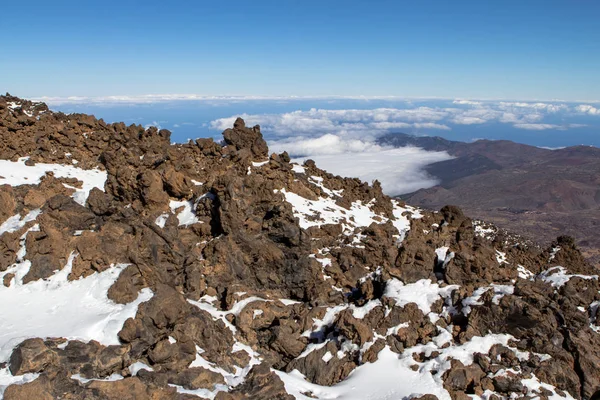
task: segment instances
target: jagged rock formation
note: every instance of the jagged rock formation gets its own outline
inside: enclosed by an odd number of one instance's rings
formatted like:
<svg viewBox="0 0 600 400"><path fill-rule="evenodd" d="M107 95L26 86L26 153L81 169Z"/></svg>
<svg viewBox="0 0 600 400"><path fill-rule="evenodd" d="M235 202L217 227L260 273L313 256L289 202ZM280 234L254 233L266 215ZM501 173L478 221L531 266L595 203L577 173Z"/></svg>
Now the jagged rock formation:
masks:
<svg viewBox="0 0 600 400"><path fill-rule="evenodd" d="M384 196L379 185L330 175L309 161L303 166L291 164L287 153L269 155L259 127L247 128L241 119L224 132L224 146L206 138L185 144L170 144L169 131L106 123L91 116L53 113L44 105L8 96L0 97L0 297L4 306L0 340L0 386L5 399L211 399L422 398L596 398L600 390L600 327L596 325L600 292L596 271L585 261L570 238L562 237L543 252L463 214L458 208L449 206L435 213L419 210Z"/></svg>

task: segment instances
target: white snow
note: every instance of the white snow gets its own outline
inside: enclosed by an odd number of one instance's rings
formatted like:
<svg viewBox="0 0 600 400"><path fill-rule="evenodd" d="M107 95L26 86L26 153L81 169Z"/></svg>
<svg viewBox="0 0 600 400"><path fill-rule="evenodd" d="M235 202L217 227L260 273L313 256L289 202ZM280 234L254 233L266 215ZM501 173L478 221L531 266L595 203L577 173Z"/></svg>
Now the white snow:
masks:
<svg viewBox="0 0 600 400"><path fill-rule="evenodd" d="M386 336L393 335L397 335L400 330L401 329L408 328L410 325L410 323L406 322L404 323L402 323L394 327L388 328L387 333L386 331Z"/></svg>
<svg viewBox="0 0 600 400"><path fill-rule="evenodd" d="M222 311L217 309L213 304L217 300L216 297L205 295L197 301L189 299L186 300L191 304L209 313L214 320L222 320L227 327L235 334L237 330L236 327L229 322L226 317L229 313L236 316L239 315L248 304L257 301L271 301L255 296L249 297L234 303L230 310Z"/></svg>
<svg viewBox="0 0 600 400"><path fill-rule="evenodd" d="M357 319L362 319L368 315L371 311L377 307L382 305L381 301L378 299L374 299L376 300L371 300L369 301L361 307L358 307L354 305L351 305L350 308L352 311L353 317Z"/></svg>
<svg viewBox="0 0 600 400"><path fill-rule="evenodd" d="M292 171L297 172L295 173L305 174L305 167L302 166L298 164L292 164Z"/></svg>
<svg viewBox="0 0 600 400"><path fill-rule="evenodd" d="M455 254L454 252L449 252L449 247L445 246L443 246L436 249L435 252L437 256L437 263L441 265L443 268L447 268L446 267L450 261L454 258Z"/></svg>
<svg viewBox="0 0 600 400"><path fill-rule="evenodd" d="M243 368L235 366L235 372L229 372L203 358L201 354L205 351L196 345L196 358L190 365L190 367L202 367L204 368L222 375L225 381L226 385L220 384L215 385L212 391L208 391L205 389L199 389L205 391L203 397L213 398L221 391L229 391L229 389L243 383L247 375L253 366L260 364L261 360L258 354L253 349L246 345L237 341L233 344L231 352L244 351L251 357L249 363ZM181 393L186 393L197 394L197 391L178 391Z"/></svg>
<svg viewBox="0 0 600 400"><path fill-rule="evenodd" d="M286 201L292 205L294 214L299 220L300 227L304 229L314 226L320 227L325 224L341 224L345 234L349 234L353 232L354 228L368 226L374 222L381 223L385 222L385 218L377 215L372 211L369 204L364 204L360 201L353 202L349 210L336 204L332 198L324 198L322 197L317 200L310 200L302 197L292 192L282 189L274 192L280 192L284 194Z"/></svg>
<svg viewBox="0 0 600 400"><path fill-rule="evenodd" d="M326 346L329 341L330 340L326 340L320 343L309 343L304 350L297 358L303 358L305 357L314 351L318 350Z"/></svg>
<svg viewBox="0 0 600 400"><path fill-rule="evenodd" d="M475 220L474 219L473 224L475 234L481 237L488 239L493 239L497 231L498 230L491 226L485 226L485 224L483 221Z"/></svg>
<svg viewBox="0 0 600 400"><path fill-rule="evenodd" d="M333 354L332 353L328 351L323 355L322 360L326 363L327 363L333 358Z"/></svg>
<svg viewBox="0 0 600 400"><path fill-rule="evenodd" d="M302 303L301 302L289 299L279 299L280 302L286 306L291 305L298 304Z"/></svg>
<svg viewBox="0 0 600 400"><path fill-rule="evenodd" d="M411 214L411 218L414 219L419 219L423 218L424 215L422 214L420 209L417 208L412 206L406 205L405 207Z"/></svg>
<svg viewBox="0 0 600 400"><path fill-rule="evenodd" d="M311 258L313 258L321 264L323 269L327 267L332 265L332 259L327 257L328 258L317 258L314 254L309 256Z"/></svg>
<svg viewBox="0 0 600 400"><path fill-rule="evenodd" d="M437 256L438 262L439 263L444 261L446 257L446 255L449 249L449 247L445 246L443 246L436 249L435 252Z"/></svg>
<svg viewBox="0 0 600 400"><path fill-rule="evenodd" d="M22 384L27 383L33 381L39 377L39 373L29 373L21 375L16 376L12 376L8 368L2 368L0 371L0 399L2 399L5 391L8 386L15 384Z"/></svg>
<svg viewBox="0 0 600 400"><path fill-rule="evenodd" d="M124 379L123 375L118 374L114 373L109 376L105 378L99 379L92 378L92 379L85 378L83 377L79 374L75 374L71 376L71 380L72 379L76 380L84 384L94 381L102 381L107 382L116 381Z"/></svg>
<svg viewBox="0 0 600 400"><path fill-rule="evenodd" d="M325 314L321 319L313 318L314 323L311 330L303 332L302 336L309 337L315 333L317 333L324 327L331 325L335 320L335 319L340 312L348 308L348 304L342 304L335 306L327 308Z"/></svg>
<svg viewBox="0 0 600 400"><path fill-rule="evenodd" d="M220 391L224 391L227 391L227 387L223 385L215 385L215 390L201 389L197 389L193 390L187 389L181 386L173 384L167 384L170 386L176 388L177 393L184 394L189 394L197 396L203 399L213 400ZM221 390L219 390L219 387L222 387Z"/></svg>
<svg viewBox="0 0 600 400"><path fill-rule="evenodd" d="M267 164L268 162L269 164L269 160L265 160L267 161L257 162L252 162L252 166L255 167L260 167Z"/></svg>
<svg viewBox="0 0 600 400"><path fill-rule="evenodd" d="M556 255L560 250L562 248L559 246L557 246L551 249L551 253L549 257L548 262L550 262L555 259Z"/></svg>
<svg viewBox="0 0 600 400"><path fill-rule="evenodd" d="M324 178L317 176L310 176L308 180L309 180L309 182L317 186L329 197L341 197L343 192L343 190L332 190L328 188L323 184Z"/></svg>
<svg viewBox="0 0 600 400"><path fill-rule="evenodd" d="M387 281L384 296L394 299L397 306L402 307L410 303L415 303L423 313L425 315L430 314L432 305L441 298L446 298L451 295L452 291L458 288L458 285L448 285L444 287L440 287L437 283L433 283L428 279L423 279L414 283L406 284L394 278Z"/></svg>
<svg viewBox="0 0 600 400"><path fill-rule="evenodd" d="M519 353L516 349L509 346L512 335L490 334L483 337L474 337L469 341L459 346L452 344L452 336L448 330L439 328L440 335L427 344L421 344L407 349L400 355L393 352L386 346L378 355L378 360L374 363L366 363L355 369L346 380L330 387L317 385L307 382L299 371L295 370L289 373L273 370L284 382L286 390L298 399L310 400L309 394L320 399L355 400L379 400L406 399L426 394L436 395L440 400L449 400L450 396L443 386L442 376L450 367L452 358L460 361L467 366L473 363L473 354L478 353L487 354L495 344L501 344ZM529 390L528 394L535 394L541 386L556 394L556 389L550 385L542 383L534 376L529 380L522 381ZM414 361L412 354L424 353L430 358L434 351L440 354L422 363ZM327 363L332 357L328 351L322 358ZM521 359L527 359L530 353L519 354ZM564 398L551 396L554 399ZM572 399L567 394L566 399ZM416 371L411 368L417 366ZM448 329L453 330L451 325Z"/></svg>
<svg viewBox="0 0 600 400"><path fill-rule="evenodd" d="M471 306L479 305L483 305L483 302L480 301L481 296L486 292L490 290L494 290L494 295L492 298L492 303L497 305L502 297L507 294L514 294L514 286L510 285L505 285L491 284L490 286L484 287L480 287L474 291L472 295L462 300L462 304L463 306L462 311L464 315L468 315L472 310Z"/></svg>
<svg viewBox="0 0 600 400"><path fill-rule="evenodd" d="M154 295L148 287L141 291L136 300L128 304L116 304L107 298L107 292L128 264L119 264L112 266L106 270L75 281L68 281L67 277L71 271L75 255L72 253L65 267L47 279L34 281L24 284L18 279L14 279L10 287L0 286L0 302L3 306L2 330L0 332L0 362L7 361L14 347L27 338L35 338L64 337L68 339L85 341L94 340L106 345L119 344L117 333L120 331L126 319L135 316L139 304L148 300ZM29 265L23 263L14 267L18 269L28 269Z"/></svg>
<svg viewBox="0 0 600 400"><path fill-rule="evenodd" d="M500 265L504 264L508 264L506 253L496 250L496 257L497 261Z"/></svg>
<svg viewBox="0 0 600 400"><path fill-rule="evenodd" d="M0 185L7 184L13 186L28 185L36 185L40 183L42 177L48 172L53 172L55 177L60 178L75 178L83 183L81 189L76 188L72 198L80 204L84 206L91 189L96 187L103 191L107 177L107 173L98 169L86 170L69 165L37 163L32 166L24 165L28 158L24 157L15 162L7 160L0 160Z"/></svg>
<svg viewBox="0 0 600 400"><path fill-rule="evenodd" d="M561 266L556 266L544 271L537 276L545 282L550 283L554 288L559 288L568 282L572 277L578 277L584 279L598 279L598 275L589 275L571 274L567 274L565 268Z"/></svg>
<svg viewBox="0 0 600 400"><path fill-rule="evenodd" d="M450 367L451 359L459 360L466 365L472 364L474 353L487 353L496 344L508 345L513 336L492 334L482 337L474 337L469 341L460 346L452 345L452 335L447 331L440 328L440 335L429 343L408 348L400 355L393 352L386 346L378 355L378 360L374 363L366 363L355 369L346 380L330 387L317 385L307 382L299 371L295 370L289 373L273 370L284 382L286 390L298 399L310 400L309 394L320 399L355 400L390 400L410 398L425 394L434 394L441 400L450 400L450 395L444 388L441 378ZM439 355L422 363L415 362L411 354L424 352L430 357L435 350ZM534 377L531 383L523 383L532 391L536 386L538 380ZM555 393L555 389L551 385L543 384L541 385ZM327 353L322 358L326 362L331 358ZM416 365L417 370L410 369Z"/></svg>
<svg viewBox="0 0 600 400"><path fill-rule="evenodd" d="M543 388L553 393L548 395L548 399L551 400L565 399L574 400L574 398L567 392L563 390L564 396L559 395L556 391L555 387L549 384L540 382L538 378L532 373L532 377L528 379L522 379L521 382L528 390L528 394L533 394L532 392L541 394L541 389Z"/></svg>
<svg viewBox="0 0 600 400"><path fill-rule="evenodd" d="M397 229L399 233L398 242L402 242L410 228L410 220L408 216L402 215L405 213L412 213L412 210L406 207L402 207L399 202L392 200L393 208L393 214L396 220L392 221L393 226Z"/></svg>
<svg viewBox="0 0 600 400"><path fill-rule="evenodd" d="M331 387L317 385L307 382L302 374L296 370L289 373L273 370L284 381L285 389L299 400L311 400L303 393L310 393L320 399L357 400L387 400L407 398L412 395L429 393L436 394L440 400L449 400L450 398L447 392L436 382L431 374L424 374L410 369L411 360L400 357L386 346L380 353L377 362L364 364L351 373L349 378Z"/></svg>
<svg viewBox="0 0 600 400"><path fill-rule="evenodd" d="M155 224L161 228L164 228L165 225L167 220L168 220L169 215L168 213L164 213L155 219Z"/></svg>
<svg viewBox="0 0 600 400"><path fill-rule="evenodd" d="M41 213L41 209L36 209L31 211L26 215L22 219L19 214L10 217L0 225L0 236L5 233L11 233L20 229L24 227L27 223L35 220Z"/></svg>
<svg viewBox="0 0 600 400"><path fill-rule="evenodd" d="M212 198L212 193L206 193L203 195L198 197L195 201L191 200L170 200L170 208L172 213L175 214L178 209L181 209L177 215L179 226L188 226L197 223L201 223L196 214L196 209L200 200L206 197ZM164 221L168 218L168 214L163 214L155 220L155 224L162 228L164 227Z"/></svg>
<svg viewBox="0 0 600 400"><path fill-rule="evenodd" d="M170 207L173 213L177 213L175 212L182 207L184 208L176 214L179 222L179 226L188 226L200 222L195 213L195 203L192 201L188 201L184 200L182 201L170 200ZM157 218L156 224L160 226L159 222L162 222L162 218L160 221ZM160 218L163 216L158 216Z"/></svg>
<svg viewBox="0 0 600 400"><path fill-rule="evenodd" d="M521 265L518 265L517 267L518 275L520 278L525 279L533 279L535 276L535 274Z"/></svg>
<svg viewBox="0 0 600 400"><path fill-rule="evenodd" d="M132 364L128 367L128 369L132 376L136 376L139 371L142 370L153 371L153 368L149 366L142 362L139 362L139 361Z"/></svg>

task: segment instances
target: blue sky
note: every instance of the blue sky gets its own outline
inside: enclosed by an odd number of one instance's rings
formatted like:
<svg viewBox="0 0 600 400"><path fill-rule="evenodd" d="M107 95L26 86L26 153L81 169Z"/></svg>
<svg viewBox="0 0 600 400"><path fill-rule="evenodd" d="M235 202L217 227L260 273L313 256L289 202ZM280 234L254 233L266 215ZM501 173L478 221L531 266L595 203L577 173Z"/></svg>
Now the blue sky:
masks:
<svg viewBox="0 0 600 400"><path fill-rule="evenodd" d="M153 93L193 93L219 95L389 95L412 97L596 100L600 97L600 30L598 26L600 1L537 1L429 1L415 2L391 1L193 1L187 2L145 1L33 1L26 4L14 1L4 2L0 16L3 38L0 60L0 89L23 97L134 95Z"/></svg>

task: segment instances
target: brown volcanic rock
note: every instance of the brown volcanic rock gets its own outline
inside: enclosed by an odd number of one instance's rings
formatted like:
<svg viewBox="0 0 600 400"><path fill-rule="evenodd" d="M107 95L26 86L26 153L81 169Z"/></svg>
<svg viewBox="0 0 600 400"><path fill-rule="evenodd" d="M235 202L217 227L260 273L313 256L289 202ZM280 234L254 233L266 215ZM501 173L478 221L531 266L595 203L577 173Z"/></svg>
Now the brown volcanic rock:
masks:
<svg viewBox="0 0 600 400"><path fill-rule="evenodd" d="M268 157L268 148L266 143L264 140L260 131L260 127L257 125L252 128L247 128L244 121L240 118L237 118L232 129L228 129L223 132L223 136L226 143L235 147L237 150L248 149L254 157L261 160Z"/></svg>
<svg viewBox="0 0 600 400"><path fill-rule="evenodd" d="M20 344L13 352L10 359L10 370L13 375L21 375L27 373L33 373L40 372L50 365L56 363L58 358L55 352L49 349L44 343L42 339L28 339Z"/></svg>
<svg viewBox="0 0 600 400"><path fill-rule="evenodd" d="M0 193L0 220L5 221L10 217L14 215L15 208L16 206L14 198L11 194L13 188L5 184L2 189L3 189Z"/></svg>
<svg viewBox="0 0 600 400"><path fill-rule="evenodd" d="M216 400L240 400L253 398L258 399L289 400L294 400L294 396L289 395L286 391L282 381L276 374L270 371L267 365L262 364L252 368L245 382L230 393L221 392L216 396Z"/></svg>

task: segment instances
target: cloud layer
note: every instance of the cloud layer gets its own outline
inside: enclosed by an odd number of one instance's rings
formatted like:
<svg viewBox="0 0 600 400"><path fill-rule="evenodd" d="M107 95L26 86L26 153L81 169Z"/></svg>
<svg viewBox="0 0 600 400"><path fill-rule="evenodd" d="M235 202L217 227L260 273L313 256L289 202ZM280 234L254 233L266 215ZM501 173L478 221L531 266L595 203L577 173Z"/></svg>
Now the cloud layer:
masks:
<svg viewBox="0 0 600 400"><path fill-rule="evenodd" d="M456 100L452 102L445 101L442 106L415 106L409 102L401 103L402 108L344 109L318 109L300 110L275 114L242 114L248 126L259 124L263 132L271 139L269 144L271 151L279 152L286 151L297 161L302 162L309 158L315 160L318 166L334 174L356 177L366 181L379 180L387 194L397 195L436 185L439 181L425 173L424 166L451 158L446 152L430 152L415 148L385 148L376 143L376 137L389 132L436 133L472 125L495 124L507 124L511 128L532 131L577 129L586 125L563 122L565 115L600 115L600 110L591 105L581 104L575 106L562 103ZM210 129L221 131L232 126L237 115L210 121Z"/></svg>
<svg viewBox="0 0 600 400"><path fill-rule="evenodd" d="M333 134L347 135L359 137L376 136L389 131L407 131L412 133L427 132L438 130L452 130L454 125L478 125L491 123L508 124L517 129L532 130L562 130L583 127L583 124L545 122L549 118L554 120L560 117L582 115L600 115L600 109L588 104L570 105L562 103L488 102L465 100L456 100L446 107L434 107L428 106L410 107L411 103L405 103L406 108L344 109L319 109L301 110L276 114L246 114L242 115L249 125L259 124L264 132L278 136L293 136ZM216 130L223 130L232 125L235 116L211 120L210 127Z"/></svg>
<svg viewBox="0 0 600 400"><path fill-rule="evenodd" d="M435 186L439 181L425 172L423 168L429 164L453 158L445 152L431 152L413 147L387 149L377 148L365 144L365 151L348 153L324 154L320 152L313 153L310 157L304 157L293 160L300 163L309 158L314 160L320 168L336 175L359 178L364 181L371 182L376 179L380 181L385 192L390 195L398 195L415 191L419 189Z"/></svg>

